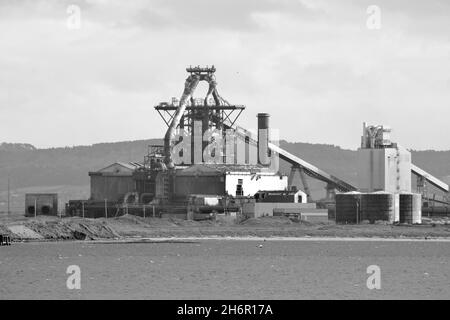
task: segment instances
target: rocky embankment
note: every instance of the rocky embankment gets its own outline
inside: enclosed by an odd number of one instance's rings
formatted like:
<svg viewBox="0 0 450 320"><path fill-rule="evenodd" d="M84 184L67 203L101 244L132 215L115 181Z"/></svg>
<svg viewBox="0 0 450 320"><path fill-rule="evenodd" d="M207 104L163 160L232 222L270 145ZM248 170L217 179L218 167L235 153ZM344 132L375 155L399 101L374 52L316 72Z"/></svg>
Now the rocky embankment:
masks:
<svg viewBox="0 0 450 320"><path fill-rule="evenodd" d="M0 223L0 233L9 235L13 241L25 241L64 240L88 240L121 238L121 236L104 221L97 221L89 219L78 219L38 218L24 221L6 222Z"/></svg>
<svg viewBox="0 0 450 320"><path fill-rule="evenodd" d="M320 223L316 224L279 217L267 217L255 219L249 219L238 222L228 219L219 219L215 221L190 221L175 219L145 218L128 215L120 217L105 219L84 219L76 217L66 218L48 217L5 219L0 219L0 233L9 235L13 241L40 241L63 240L109 240L150 238L223 237L323 237L344 238L348 237L391 238L407 238L422 239L445 238L450 239L450 219L433 220L425 219L423 225L389 225L385 224L337 225L333 223Z"/></svg>

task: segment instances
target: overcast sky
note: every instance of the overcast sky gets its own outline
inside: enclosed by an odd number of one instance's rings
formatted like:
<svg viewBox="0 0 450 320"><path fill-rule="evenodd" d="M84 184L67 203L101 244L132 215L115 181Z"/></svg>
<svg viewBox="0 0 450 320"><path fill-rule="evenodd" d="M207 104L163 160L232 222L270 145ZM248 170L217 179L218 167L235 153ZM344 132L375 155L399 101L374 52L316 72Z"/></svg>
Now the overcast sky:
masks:
<svg viewBox="0 0 450 320"><path fill-rule="evenodd" d="M271 127L280 129L280 137L289 141L333 144L352 149L359 147L362 123L391 125L396 141L408 148L450 150L450 0L423 1L375 0L368 1L274 0L186 0L126 1L122 0L44 1L0 0L0 142L26 142L41 147L84 145L101 142L161 138L167 129L152 106L181 94L186 76L185 66L215 64L219 93L230 102L247 106L239 124L251 128L256 128L256 112L271 113ZM367 13L368 5L377 5L381 11L381 29L369 29L366 22L372 15ZM79 29L68 28L67 20L74 15L66 12L69 4L76 4L81 10L81 24ZM206 86L199 86L197 96L204 96Z"/></svg>

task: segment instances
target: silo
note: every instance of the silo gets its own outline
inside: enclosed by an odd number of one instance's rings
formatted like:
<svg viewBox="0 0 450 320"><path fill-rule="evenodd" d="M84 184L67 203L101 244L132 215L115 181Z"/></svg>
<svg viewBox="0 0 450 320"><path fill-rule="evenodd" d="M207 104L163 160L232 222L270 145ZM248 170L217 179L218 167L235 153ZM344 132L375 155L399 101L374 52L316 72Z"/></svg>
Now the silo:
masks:
<svg viewBox="0 0 450 320"><path fill-rule="evenodd" d="M340 193L336 194L335 198L336 204L335 215L336 223L340 223L345 224L349 223L351 224L355 224L360 222L360 209L361 193L357 192L350 192L346 193Z"/></svg>
<svg viewBox="0 0 450 320"><path fill-rule="evenodd" d="M361 221L367 220L371 223L378 221L386 221L392 223L398 221L397 214L396 206L398 205L397 199L400 199L392 193L380 191L382 192L379 192L362 194L361 201Z"/></svg>
<svg viewBox="0 0 450 320"><path fill-rule="evenodd" d="M422 209L422 198L421 194L413 193L401 193L399 197L400 197L400 223L414 224L421 223Z"/></svg>

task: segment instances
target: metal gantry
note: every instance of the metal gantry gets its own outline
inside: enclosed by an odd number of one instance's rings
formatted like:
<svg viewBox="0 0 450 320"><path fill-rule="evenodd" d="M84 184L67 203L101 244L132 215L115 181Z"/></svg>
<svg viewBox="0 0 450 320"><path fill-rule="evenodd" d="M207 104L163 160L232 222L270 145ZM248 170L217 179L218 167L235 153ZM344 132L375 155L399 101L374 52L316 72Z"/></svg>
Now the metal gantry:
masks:
<svg viewBox="0 0 450 320"><path fill-rule="evenodd" d="M210 118L216 126L229 127L233 126L245 108L243 105L235 105L207 106L197 104L198 100L194 102L194 104L188 105L178 126L181 128L192 128L193 119L204 112L208 112L212 115ZM162 103L154 107L167 126L169 126L178 107L174 104Z"/></svg>

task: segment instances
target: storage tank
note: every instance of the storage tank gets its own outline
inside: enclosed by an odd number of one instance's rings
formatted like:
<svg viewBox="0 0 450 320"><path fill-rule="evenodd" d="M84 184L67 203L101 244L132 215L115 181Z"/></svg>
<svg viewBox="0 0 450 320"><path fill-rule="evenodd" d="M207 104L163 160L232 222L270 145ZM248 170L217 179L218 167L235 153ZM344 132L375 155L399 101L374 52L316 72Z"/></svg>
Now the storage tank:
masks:
<svg viewBox="0 0 450 320"><path fill-rule="evenodd" d="M378 221L386 221L392 223L399 221L399 196L389 192L379 191L381 192L370 193L366 193L362 194L361 199L361 221L367 220L371 223Z"/></svg>
<svg viewBox="0 0 450 320"><path fill-rule="evenodd" d="M400 215L399 219L401 223L414 224L420 224L422 215L422 198L421 194L413 193L402 193L399 195L400 201Z"/></svg>
<svg viewBox="0 0 450 320"><path fill-rule="evenodd" d="M361 198L362 194L358 192L349 192L347 193L340 193L336 194L335 199L336 203L335 214L336 223L340 223L345 224L349 223L351 224L355 224L360 222L360 218Z"/></svg>

